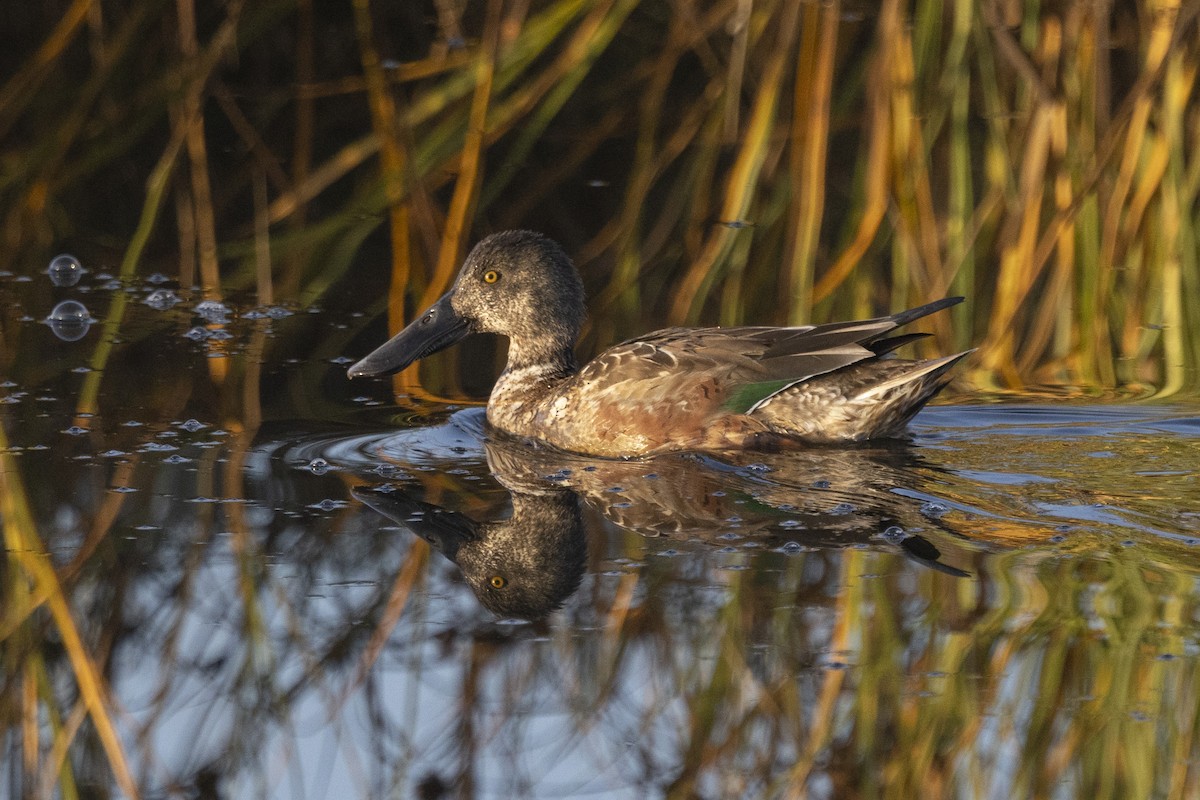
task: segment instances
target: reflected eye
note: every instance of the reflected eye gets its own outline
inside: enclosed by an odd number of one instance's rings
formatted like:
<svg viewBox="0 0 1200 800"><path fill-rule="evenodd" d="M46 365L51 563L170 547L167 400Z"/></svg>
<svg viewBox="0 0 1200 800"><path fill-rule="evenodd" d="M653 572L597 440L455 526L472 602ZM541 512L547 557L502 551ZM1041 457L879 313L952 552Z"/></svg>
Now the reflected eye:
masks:
<svg viewBox="0 0 1200 800"><path fill-rule="evenodd" d="M490 284L495 284L499 280L501 276L499 272L495 270L489 270L483 274L483 278L484 282Z"/></svg>
<svg viewBox="0 0 1200 800"><path fill-rule="evenodd" d="M491 586L497 589L501 589L505 586L507 582L504 577L499 575L491 576L490 582Z"/></svg>

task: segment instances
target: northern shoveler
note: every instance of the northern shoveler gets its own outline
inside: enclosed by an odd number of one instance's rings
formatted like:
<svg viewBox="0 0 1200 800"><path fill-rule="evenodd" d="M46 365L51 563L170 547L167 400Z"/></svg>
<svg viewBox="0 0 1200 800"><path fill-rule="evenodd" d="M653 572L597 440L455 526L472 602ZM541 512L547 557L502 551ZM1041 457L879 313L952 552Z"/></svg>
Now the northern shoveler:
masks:
<svg viewBox="0 0 1200 800"><path fill-rule="evenodd" d="M913 415L947 383L946 372L968 352L931 360L903 360L884 356L925 334L889 335L905 324L961 302L961 297L946 298L903 312L870 320L792 327L670 328L634 338L608 349L580 369L573 351L585 314L583 286L571 260L556 242L530 231L508 231L485 237L469 254L453 287L408 327L347 370L350 378L391 374L474 333L487 331L509 337L508 362L488 398L488 423L511 434L537 439L567 451L607 457L642 457L670 451L776 448L790 444L847 442L900 435Z"/></svg>

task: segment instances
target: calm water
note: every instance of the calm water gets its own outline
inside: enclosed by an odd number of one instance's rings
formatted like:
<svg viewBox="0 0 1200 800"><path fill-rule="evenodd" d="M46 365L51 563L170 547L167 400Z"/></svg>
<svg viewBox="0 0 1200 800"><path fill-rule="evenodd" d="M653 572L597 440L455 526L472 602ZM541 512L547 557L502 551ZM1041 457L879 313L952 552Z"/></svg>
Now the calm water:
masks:
<svg viewBox="0 0 1200 800"><path fill-rule="evenodd" d="M720 458L681 455L647 462L588 461L489 436L479 407L396 405L387 382L347 383L342 373L363 319L330 309L211 307L154 280L123 287L91 273L70 289L7 278L2 289L14 342L0 395L7 496L27 495L40 547L24 548L6 528L9 561L3 651L4 789L13 796L57 780L22 770L31 738L45 754L79 721L75 676L60 624L42 606L29 614L31 562L15 551L47 550L87 649L100 664L122 750L147 797L969 797L1185 797L1197 791L1200 628L1200 406L1043 404L945 405L920 414L909 443ZM70 783L87 796L113 774L96 730L86 723L69 739ZM64 298L83 302L97 321L60 338L43 319ZM90 366L119 293L129 302L101 382ZM33 717L24 685L41 685Z"/></svg>

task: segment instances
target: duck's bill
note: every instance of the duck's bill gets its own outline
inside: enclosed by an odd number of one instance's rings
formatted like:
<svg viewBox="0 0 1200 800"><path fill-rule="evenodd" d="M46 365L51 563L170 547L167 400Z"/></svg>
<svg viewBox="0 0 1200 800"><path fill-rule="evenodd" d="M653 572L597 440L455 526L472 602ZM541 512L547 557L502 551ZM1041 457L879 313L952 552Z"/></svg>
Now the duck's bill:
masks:
<svg viewBox="0 0 1200 800"><path fill-rule="evenodd" d="M479 524L465 515L417 500L401 490L385 492L369 487L352 487L351 495L374 510L424 539L450 560L455 560L460 545L479 536Z"/></svg>
<svg viewBox="0 0 1200 800"><path fill-rule="evenodd" d="M440 299L398 334L348 369L349 378L386 375L396 373L418 360L441 350L463 339L472 332L471 323L453 310L448 293Z"/></svg>

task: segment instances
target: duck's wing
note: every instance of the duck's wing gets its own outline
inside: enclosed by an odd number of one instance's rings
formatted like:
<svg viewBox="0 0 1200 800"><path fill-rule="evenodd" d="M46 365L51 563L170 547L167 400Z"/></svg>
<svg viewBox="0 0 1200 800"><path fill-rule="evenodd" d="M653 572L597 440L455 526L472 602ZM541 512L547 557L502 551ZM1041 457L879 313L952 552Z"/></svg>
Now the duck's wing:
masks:
<svg viewBox="0 0 1200 800"><path fill-rule="evenodd" d="M669 328L638 337L612 347L585 366L578 379L594 387L633 381L657 382L662 392L672 392L679 381L712 380L719 386L719 406L735 413L748 413L775 394L804 381L889 352L926 334L887 335L898 327L962 301L961 296L943 299L893 315L867 320L794 327Z"/></svg>

